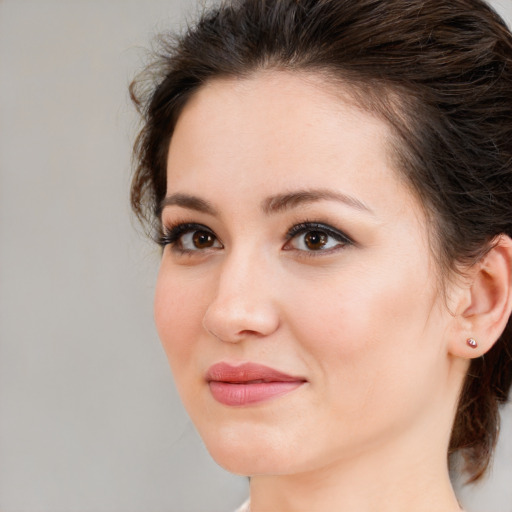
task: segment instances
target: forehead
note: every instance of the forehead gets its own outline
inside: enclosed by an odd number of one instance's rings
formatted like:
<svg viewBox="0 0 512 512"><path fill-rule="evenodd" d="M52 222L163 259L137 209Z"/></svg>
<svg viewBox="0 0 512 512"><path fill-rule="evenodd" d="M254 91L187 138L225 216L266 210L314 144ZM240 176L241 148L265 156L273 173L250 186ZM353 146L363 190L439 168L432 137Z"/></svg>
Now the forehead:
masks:
<svg viewBox="0 0 512 512"><path fill-rule="evenodd" d="M242 79L217 79L206 84L189 100L178 119L170 145L168 160L168 193L183 188L208 192L221 188L223 193L235 192L248 198L256 192L267 195L292 188L333 187L343 193L358 196L364 202L379 200L387 202L393 194L412 196L401 184L393 162L389 127L384 121L357 106L351 98L350 91L323 82L319 76L287 72L267 71Z"/></svg>

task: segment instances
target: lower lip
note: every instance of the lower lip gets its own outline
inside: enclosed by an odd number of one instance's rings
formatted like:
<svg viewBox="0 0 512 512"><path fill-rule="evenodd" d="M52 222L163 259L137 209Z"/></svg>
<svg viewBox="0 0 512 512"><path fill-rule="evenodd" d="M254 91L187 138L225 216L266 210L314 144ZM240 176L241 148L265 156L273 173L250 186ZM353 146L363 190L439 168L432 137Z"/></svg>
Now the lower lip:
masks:
<svg viewBox="0 0 512 512"><path fill-rule="evenodd" d="M210 390L215 400L225 405L232 406L241 406L255 404L266 401L290 392L301 386L304 382L303 381L281 382L272 382L250 383L241 384L216 381L211 381L209 384Z"/></svg>

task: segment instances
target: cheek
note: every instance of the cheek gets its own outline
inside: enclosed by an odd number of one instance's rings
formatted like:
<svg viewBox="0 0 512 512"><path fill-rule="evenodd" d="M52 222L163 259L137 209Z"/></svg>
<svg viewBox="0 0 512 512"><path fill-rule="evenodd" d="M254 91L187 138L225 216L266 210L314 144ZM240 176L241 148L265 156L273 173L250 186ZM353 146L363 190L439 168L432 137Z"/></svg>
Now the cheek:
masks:
<svg viewBox="0 0 512 512"><path fill-rule="evenodd" d="M168 271L163 262L156 283L154 303L154 314L157 331L174 373L181 369L190 358L194 348L194 342L197 338L202 328L203 308L201 290L182 279L174 273Z"/></svg>
<svg viewBox="0 0 512 512"><path fill-rule="evenodd" d="M365 349L380 349L383 341L395 346L397 341L412 334L418 327L420 318L424 321L428 313L426 299L419 296L413 283L405 276L388 277L371 273L334 276L313 287L308 283L302 283L290 291L287 301L292 306L289 311L290 323L294 325L296 336L311 345L312 350L325 352L333 351L343 355L345 360L355 357Z"/></svg>
<svg viewBox="0 0 512 512"><path fill-rule="evenodd" d="M361 410L362 404L368 403L368 407L377 407L384 393L388 398L399 392L405 400L411 380L419 382L422 377L427 384L436 367L439 354L440 323L432 309L434 293L425 276L419 276L417 272L402 272L367 272L343 274L324 282L311 293L312 288L292 290L288 298L294 304L289 314L294 331L293 336L298 340L305 359L311 361L332 395L333 400L342 402L355 410ZM298 301L297 297L308 298Z"/></svg>

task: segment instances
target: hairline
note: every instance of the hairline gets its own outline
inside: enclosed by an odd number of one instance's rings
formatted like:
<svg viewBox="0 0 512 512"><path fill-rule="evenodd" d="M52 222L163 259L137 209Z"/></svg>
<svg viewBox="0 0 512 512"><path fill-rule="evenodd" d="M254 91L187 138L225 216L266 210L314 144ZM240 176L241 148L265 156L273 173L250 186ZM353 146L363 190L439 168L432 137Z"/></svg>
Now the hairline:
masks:
<svg viewBox="0 0 512 512"><path fill-rule="evenodd" d="M416 133L410 110L414 107L419 108L421 104L412 89L405 84L392 83L388 80L380 80L349 69L337 69L328 65L309 65L299 63L295 66L283 64L276 57L237 73L222 72L214 74L181 97L182 103L177 106L167 142L167 155L174 130L184 110L191 100L202 90L215 82L249 81L268 73L286 73L299 77L323 93L327 93L335 100L370 115L383 122L389 128L384 144L390 167L396 171L396 177L412 193L426 219L426 232L430 255L433 259L436 282L439 291L445 295L447 282L463 274L455 261L447 261L443 254L443 236L439 215L432 206L423 199L421 191L410 178L407 168L414 164L413 150L405 137L400 134L399 126L409 133ZM167 159L164 166L167 170Z"/></svg>

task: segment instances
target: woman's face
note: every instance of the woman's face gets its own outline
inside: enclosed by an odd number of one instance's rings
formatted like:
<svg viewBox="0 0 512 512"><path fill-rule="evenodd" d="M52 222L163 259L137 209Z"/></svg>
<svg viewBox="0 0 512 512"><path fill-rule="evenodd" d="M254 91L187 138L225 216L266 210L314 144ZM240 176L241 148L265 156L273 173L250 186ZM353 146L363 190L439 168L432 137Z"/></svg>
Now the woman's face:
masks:
<svg viewBox="0 0 512 512"><path fill-rule="evenodd" d="M229 470L242 474L295 473L331 466L368 452L379 453L400 449L404 443L443 444L450 427L456 393L449 392L450 360L446 347L452 318L438 292L422 208L394 171L387 125L310 77L285 72L265 72L243 80L215 80L203 87L188 103L178 121L169 149L167 197L161 218L167 231L155 297L155 321L185 407L214 458Z"/></svg>

